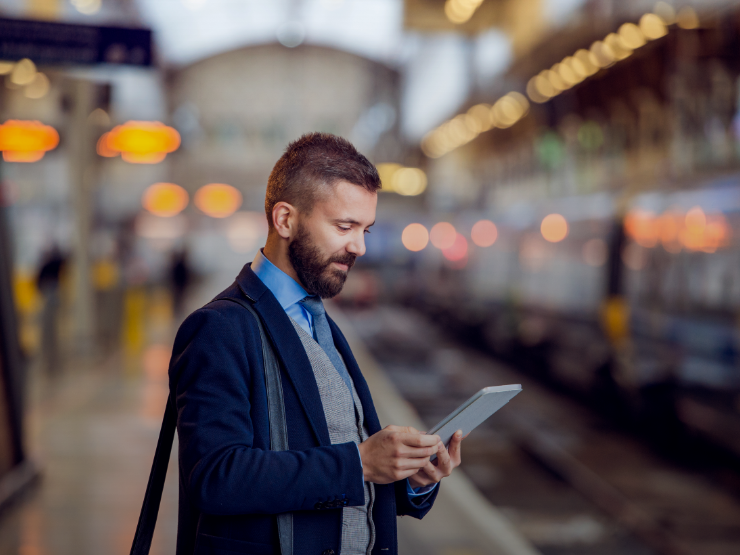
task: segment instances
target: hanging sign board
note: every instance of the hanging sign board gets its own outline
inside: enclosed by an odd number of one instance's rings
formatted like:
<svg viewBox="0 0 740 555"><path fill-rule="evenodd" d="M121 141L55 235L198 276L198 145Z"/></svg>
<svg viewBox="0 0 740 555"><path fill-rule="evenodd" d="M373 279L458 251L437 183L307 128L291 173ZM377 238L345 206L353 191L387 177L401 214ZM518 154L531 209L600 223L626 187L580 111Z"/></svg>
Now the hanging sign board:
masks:
<svg viewBox="0 0 740 555"><path fill-rule="evenodd" d="M35 64L84 65L107 63L146 66L152 66L152 33L149 29L82 25L41 21L0 18L0 60L11 61L29 57Z"/></svg>

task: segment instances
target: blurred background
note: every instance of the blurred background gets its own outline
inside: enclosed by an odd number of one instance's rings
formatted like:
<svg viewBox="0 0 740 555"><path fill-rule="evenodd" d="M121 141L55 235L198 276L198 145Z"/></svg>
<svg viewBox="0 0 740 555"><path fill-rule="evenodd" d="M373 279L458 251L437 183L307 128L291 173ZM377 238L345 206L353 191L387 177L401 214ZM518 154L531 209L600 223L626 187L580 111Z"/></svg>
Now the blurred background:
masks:
<svg viewBox="0 0 740 555"><path fill-rule="evenodd" d="M461 480L450 482L436 507L427 523L401 523L402 554L474 555L483 553L719 555L740 553L740 2L732 0L194 0L0 0L0 555L127 553L134 533L167 393L167 367L175 330L184 317L229 285L266 239L264 196L268 174L288 142L311 130L346 136L378 166L384 186L367 248L331 309L348 329L372 387L380 406L408 409L409 418L428 428L482 386L523 383L524 392L465 442ZM177 468L173 457L152 553L174 553L177 502Z"/></svg>

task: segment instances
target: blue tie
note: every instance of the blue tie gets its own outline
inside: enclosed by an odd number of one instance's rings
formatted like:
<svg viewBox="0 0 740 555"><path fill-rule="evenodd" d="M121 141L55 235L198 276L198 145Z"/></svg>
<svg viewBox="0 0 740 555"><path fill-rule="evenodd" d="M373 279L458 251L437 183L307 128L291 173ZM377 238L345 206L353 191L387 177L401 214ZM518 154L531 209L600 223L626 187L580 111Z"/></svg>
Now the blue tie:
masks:
<svg viewBox="0 0 740 555"><path fill-rule="evenodd" d="M313 317L313 328L315 339L322 348L347 386L351 393L352 391L351 380L345 365L334 344L331 332L326 315L324 306L321 300L318 296L307 296L299 302Z"/></svg>

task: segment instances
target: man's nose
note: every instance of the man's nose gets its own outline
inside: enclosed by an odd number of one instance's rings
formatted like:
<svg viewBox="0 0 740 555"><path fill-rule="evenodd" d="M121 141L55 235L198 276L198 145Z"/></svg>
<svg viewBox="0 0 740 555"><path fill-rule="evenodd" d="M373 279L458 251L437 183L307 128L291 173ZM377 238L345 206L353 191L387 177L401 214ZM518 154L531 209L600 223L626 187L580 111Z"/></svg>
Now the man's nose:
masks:
<svg viewBox="0 0 740 555"><path fill-rule="evenodd" d="M364 255L366 251L365 240L365 235L363 230L359 234L353 235L352 239L346 248L347 252L354 254L359 257Z"/></svg>

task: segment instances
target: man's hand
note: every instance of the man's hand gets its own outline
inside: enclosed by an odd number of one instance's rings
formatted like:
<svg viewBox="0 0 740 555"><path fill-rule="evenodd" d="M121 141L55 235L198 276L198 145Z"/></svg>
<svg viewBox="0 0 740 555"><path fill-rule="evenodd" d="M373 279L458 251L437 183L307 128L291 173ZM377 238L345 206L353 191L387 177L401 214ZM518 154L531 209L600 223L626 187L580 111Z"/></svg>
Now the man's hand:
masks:
<svg viewBox="0 0 740 555"><path fill-rule="evenodd" d="M433 461L428 463L415 474L408 477L411 487L414 488L424 487L438 482L443 478L449 476L454 468L458 467L461 463L461 443L463 439L462 431L458 430L453 436L448 450L441 441L437 445L437 458Z"/></svg>
<svg viewBox="0 0 740 555"><path fill-rule="evenodd" d="M438 451L440 442L439 436L423 434L411 427L402 427L390 425L378 432L359 445L360 454L363 467L364 480L379 484L386 484L405 479L415 474L421 469L428 465L430 456Z"/></svg>

